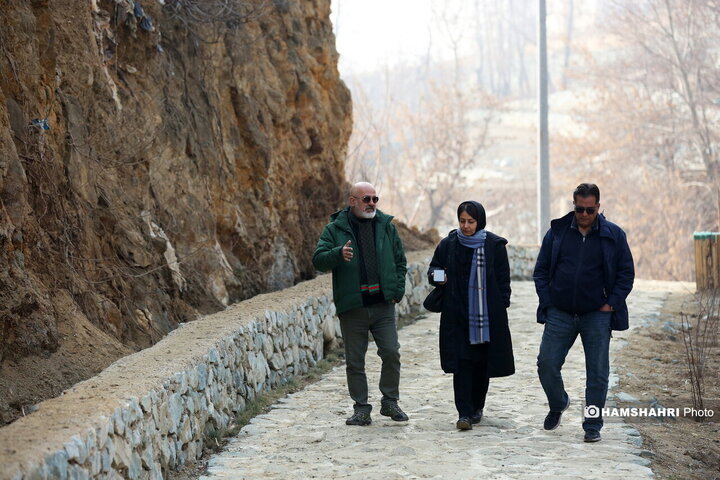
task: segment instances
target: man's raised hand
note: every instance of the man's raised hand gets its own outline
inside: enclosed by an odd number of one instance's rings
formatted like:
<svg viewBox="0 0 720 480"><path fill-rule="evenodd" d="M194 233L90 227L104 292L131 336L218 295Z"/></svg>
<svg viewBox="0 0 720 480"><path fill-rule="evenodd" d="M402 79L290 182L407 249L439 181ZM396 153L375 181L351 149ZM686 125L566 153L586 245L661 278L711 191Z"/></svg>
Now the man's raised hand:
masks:
<svg viewBox="0 0 720 480"><path fill-rule="evenodd" d="M353 248L349 245L351 245L351 240L348 240L344 246L342 248L342 255L344 260L348 262L352 260L353 256Z"/></svg>

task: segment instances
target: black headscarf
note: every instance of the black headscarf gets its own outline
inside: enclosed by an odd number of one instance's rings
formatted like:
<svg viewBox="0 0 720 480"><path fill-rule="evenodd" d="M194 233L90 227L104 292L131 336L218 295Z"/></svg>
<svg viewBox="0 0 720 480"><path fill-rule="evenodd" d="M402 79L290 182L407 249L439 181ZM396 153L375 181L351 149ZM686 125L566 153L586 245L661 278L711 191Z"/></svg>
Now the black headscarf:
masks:
<svg viewBox="0 0 720 480"><path fill-rule="evenodd" d="M470 200L471 201L465 201L460 204L457 210L457 214L458 218L463 211L465 211L474 219L475 219L478 225L476 231L480 230L485 228L486 224L486 215L484 207L478 202Z"/></svg>

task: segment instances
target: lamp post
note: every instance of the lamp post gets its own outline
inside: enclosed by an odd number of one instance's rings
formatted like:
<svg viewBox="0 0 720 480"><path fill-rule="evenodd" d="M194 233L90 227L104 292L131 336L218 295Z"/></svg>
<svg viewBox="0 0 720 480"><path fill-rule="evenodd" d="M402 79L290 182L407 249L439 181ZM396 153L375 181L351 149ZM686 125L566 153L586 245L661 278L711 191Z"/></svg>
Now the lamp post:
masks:
<svg viewBox="0 0 720 480"><path fill-rule="evenodd" d="M539 105L538 158L538 183L537 187L538 203L538 243L542 243L542 239L550 224L550 198L549 147L548 120L548 98L546 24L546 0L539 0L538 51L539 78L538 85Z"/></svg>

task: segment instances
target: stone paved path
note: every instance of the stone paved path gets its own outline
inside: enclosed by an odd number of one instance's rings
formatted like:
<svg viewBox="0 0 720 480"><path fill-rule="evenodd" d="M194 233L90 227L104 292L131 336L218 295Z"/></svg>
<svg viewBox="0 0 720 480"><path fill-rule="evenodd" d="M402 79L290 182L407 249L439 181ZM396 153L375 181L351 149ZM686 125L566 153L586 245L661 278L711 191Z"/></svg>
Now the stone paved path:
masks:
<svg viewBox="0 0 720 480"><path fill-rule="evenodd" d="M636 430L618 420L606 421L602 442L594 444L583 444L581 427L584 384L584 362L579 338L571 351L563 371L572 404L558 429L548 432L541 429L547 406L544 394L537 378L535 364L542 327L535 322L536 297L531 282L513 282L513 305L509 311L518 373L510 377L491 380L484 419L472 431L460 432L453 426L457 416L452 399L452 377L440 371L437 344L439 315L431 314L400 331L402 362L401 405L411 418L408 423L396 423L379 415L379 393L377 389L379 362L372 343L366 360L373 408L373 425L366 427L348 427L343 423L353 410L346 389L344 366L338 367L302 391L282 399L266 414L258 416L233 439L222 452L212 457L204 480L231 479L419 479L613 479L634 480L654 477L646 459L639 456L641 441ZM631 324L639 325L645 317L658 315L667 293L655 282L638 282L630 298ZM616 350L632 336L632 330L615 334L611 349Z"/></svg>

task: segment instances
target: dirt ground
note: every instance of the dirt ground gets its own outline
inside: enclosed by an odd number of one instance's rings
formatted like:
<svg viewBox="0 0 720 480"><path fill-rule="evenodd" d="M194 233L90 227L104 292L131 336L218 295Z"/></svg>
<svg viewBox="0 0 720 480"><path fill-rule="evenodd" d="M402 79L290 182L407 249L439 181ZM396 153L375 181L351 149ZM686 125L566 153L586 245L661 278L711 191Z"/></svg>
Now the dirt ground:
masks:
<svg viewBox="0 0 720 480"><path fill-rule="evenodd" d="M66 312L58 317L58 333L61 340L60 347L57 351L45 356L32 355L19 359L4 359L0 364L0 427L13 421L33 411L39 402L59 395L66 389L79 382L97 374L116 360L134 352L114 338L102 331L81 314L72 314L76 307L67 295L58 295L54 298L56 310Z"/></svg>
<svg viewBox="0 0 720 480"><path fill-rule="evenodd" d="M656 406L655 401L664 407L681 409L693 407L689 372L686 361L686 349L681 330L681 312L697 313L697 306L692 293L671 293L666 302L660 319L650 325L638 328L628 338L628 343L613 360L619 376L619 391L630 395L640 402L618 401L618 407L645 407ZM650 466L660 480L720 480L720 357L717 346L706 364L704 408L714 410L714 417L702 422L682 416L676 419L626 419L642 434L644 455L652 462Z"/></svg>

